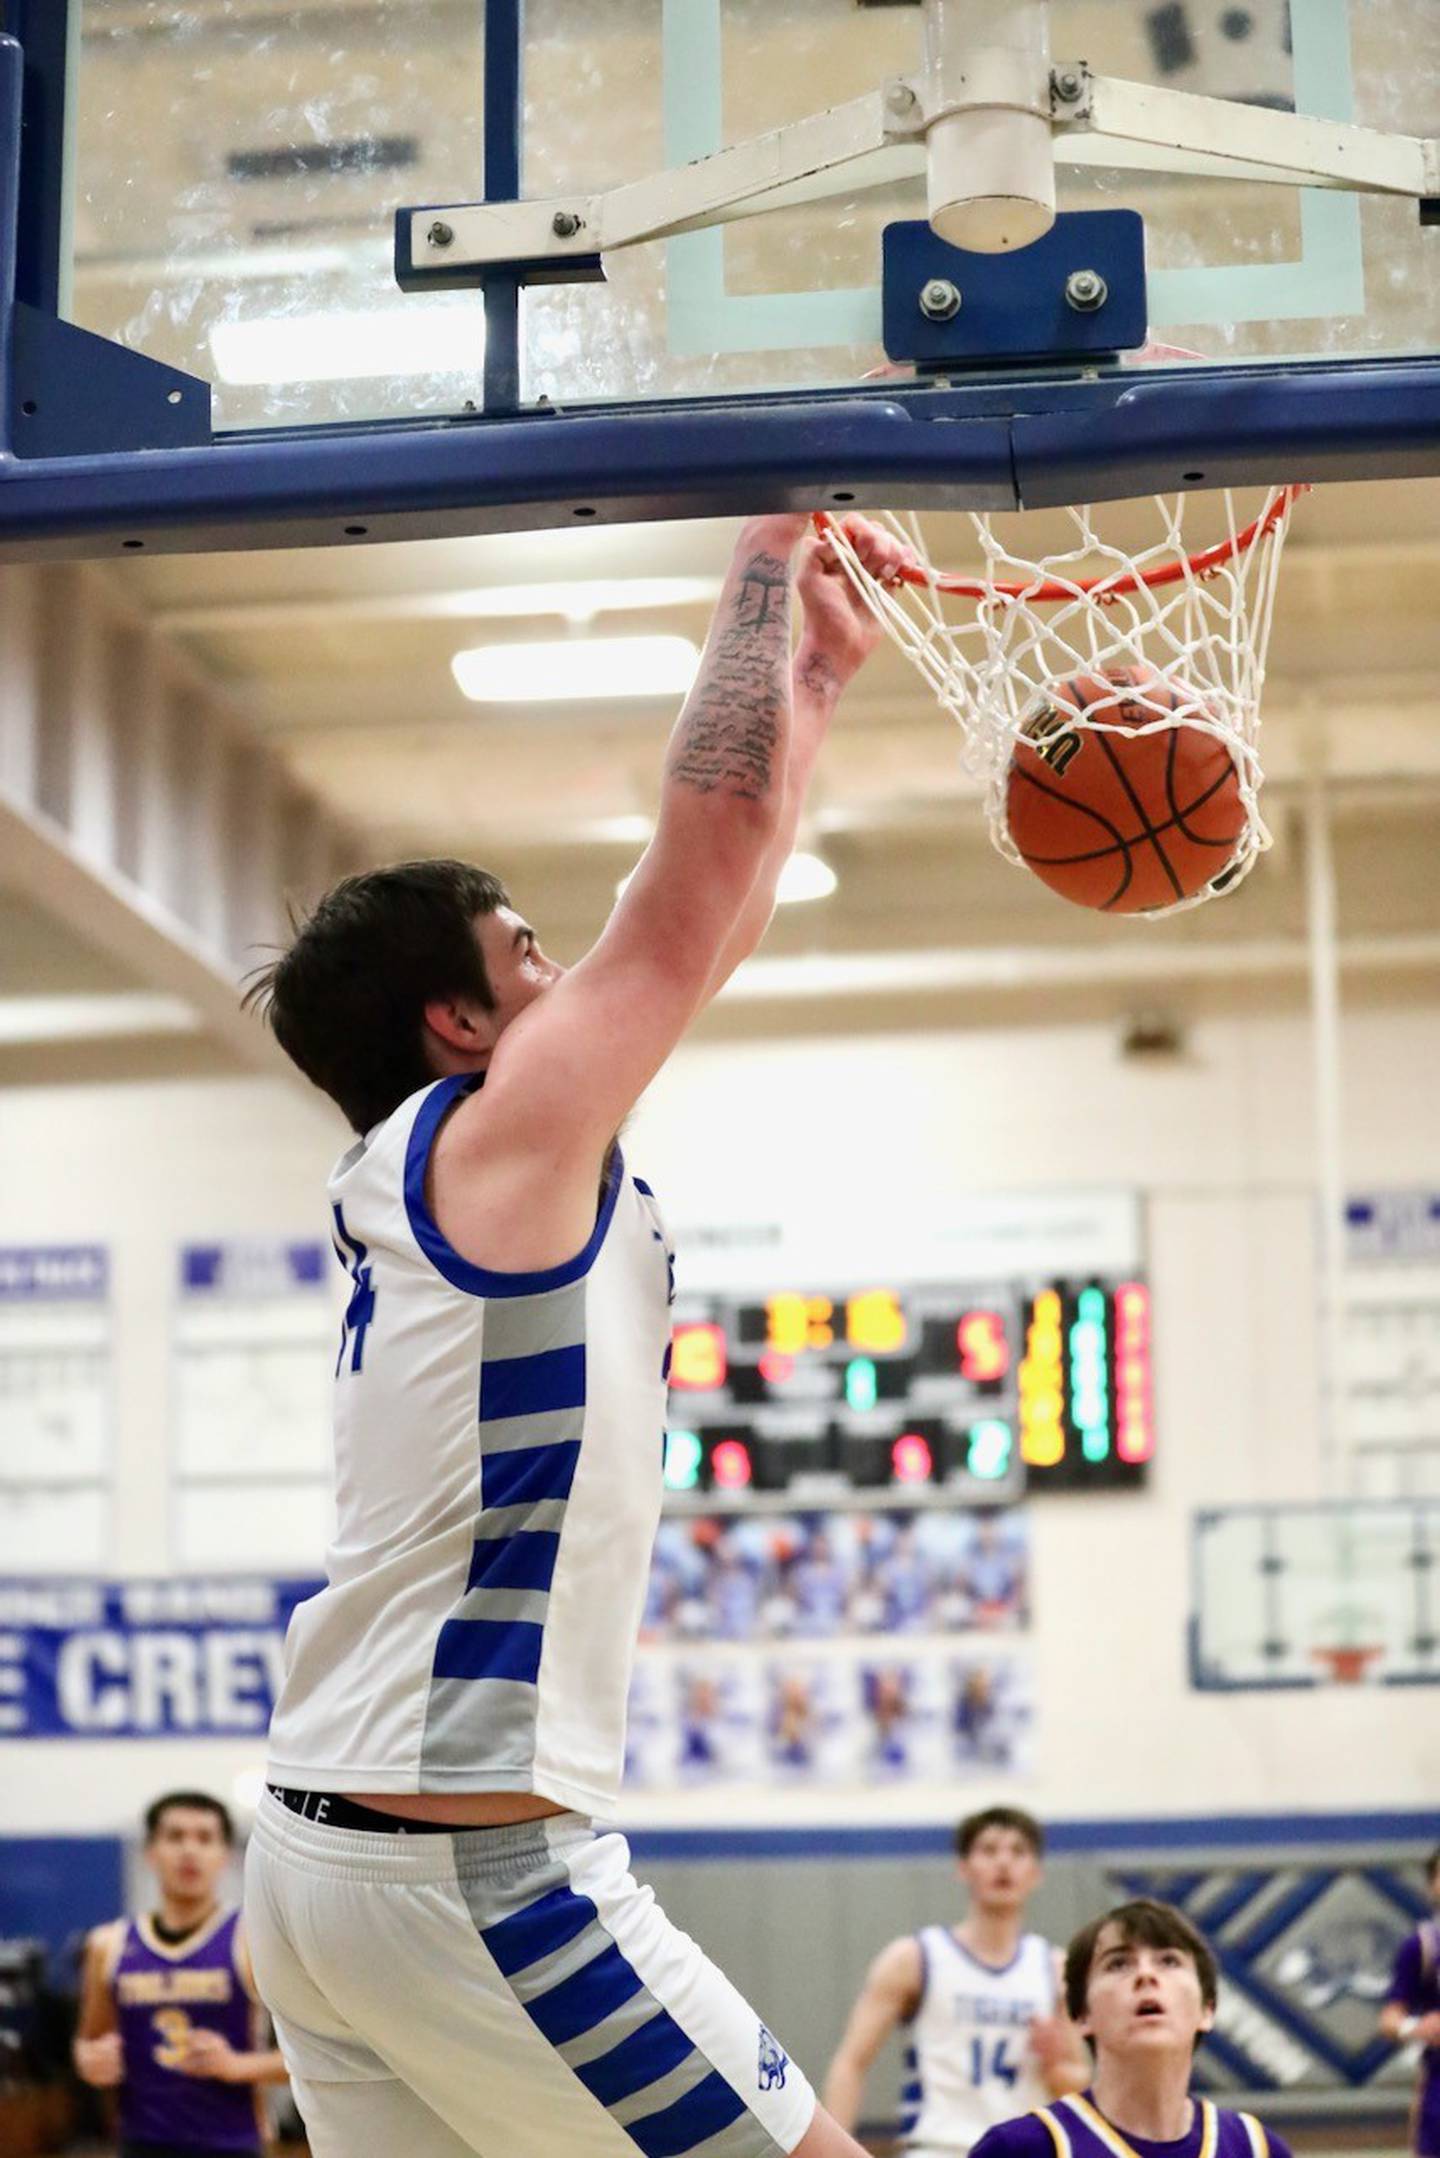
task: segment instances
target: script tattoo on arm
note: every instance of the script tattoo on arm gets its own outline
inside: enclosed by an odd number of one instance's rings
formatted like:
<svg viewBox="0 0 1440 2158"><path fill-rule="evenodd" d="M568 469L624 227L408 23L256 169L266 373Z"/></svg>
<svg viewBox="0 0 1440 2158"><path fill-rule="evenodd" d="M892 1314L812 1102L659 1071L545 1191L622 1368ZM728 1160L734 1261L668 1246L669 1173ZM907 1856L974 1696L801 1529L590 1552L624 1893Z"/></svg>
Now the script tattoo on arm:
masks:
<svg viewBox="0 0 1440 2158"><path fill-rule="evenodd" d="M703 661L701 674L679 722L668 766L668 778L703 793L720 791L746 799L763 799L774 784L776 757L788 719L791 573L785 560L762 550L749 558L724 603L725 611Z"/></svg>
<svg viewBox="0 0 1440 2158"><path fill-rule="evenodd" d="M832 661L818 650L804 658L797 669L796 682L812 697L821 701L838 696L841 687L838 673Z"/></svg>

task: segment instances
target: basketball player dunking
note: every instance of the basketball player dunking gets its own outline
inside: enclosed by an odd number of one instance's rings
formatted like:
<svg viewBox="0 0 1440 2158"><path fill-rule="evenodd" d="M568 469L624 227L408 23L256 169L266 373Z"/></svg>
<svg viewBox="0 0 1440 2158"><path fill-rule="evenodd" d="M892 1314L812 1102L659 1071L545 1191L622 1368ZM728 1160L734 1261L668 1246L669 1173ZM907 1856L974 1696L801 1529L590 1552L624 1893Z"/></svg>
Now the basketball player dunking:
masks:
<svg viewBox="0 0 1440 2158"><path fill-rule="evenodd" d="M326 1588L296 1611L248 1865L246 1907L261 1992L274 2017L316 2158L634 2158L856 2158L759 2017L630 1878L624 1841L591 1825L616 1809L628 1680L659 1512L672 1267L656 1199L625 1161L615 1134L689 1025L763 933L821 743L841 691L878 642L880 629L803 516L744 526L695 684L670 740L655 836L596 946L566 974L491 876L455 863L417 863L348 880L326 898L261 984L279 1042L361 1132L329 1185L336 1246L353 1279L336 1378L337 1527ZM857 542L882 578L904 559L898 543L857 519ZM792 599L804 616L792 656Z"/></svg>
<svg viewBox="0 0 1440 2158"><path fill-rule="evenodd" d="M1251 2115L1225 2110L1190 2094L1193 2053L1214 2020L1219 1972L1208 1944L1181 1913L1164 1903L1140 1899L1110 1911L1077 1933L1065 1953L1065 1989L1068 2011L1094 2057L1093 2086L990 2130L976 2147L974 2158L1291 2158L1287 2146Z"/></svg>
<svg viewBox="0 0 1440 2158"><path fill-rule="evenodd" d="M118 2091L122 2158L229 2158L259 2151L262 2138L256 2086L286 2080L281 2054L256 2044L259 2013L238 1910L222 1905L218 1889L234 1843L229 1811L217 1800L203 1793L174 1792L156 1800L146 1814L146 1856L160 1891L157 1909L134 1919L121 1918L93 1930L87 1943L74 2061L84 2082Z"/></svg>
<svg viewBox="0 0 1440 2158"><path fill-rule="evenodd" d="M1082 2046L1062 2010L1059 1953L1046 1939L1024 1930L1025 1905L1040 1883L1044 1835L1037 1821L1019 1809L997 1805L964 1819L956 1831L957 1869L970 1897L966 1918L954 1929L936 1925L888 1944L871 1966L826 2079L824 2101L836 2118L853 2129L858 2119L866 2075L885 2040L899 2024L909 2029L903 2129L908 2150L928 2158L962 2158L994 2123L1084 2085L1089 2073Z"/></svg>
<svg viewBox="0 0 1440 2158"><path fill-rule="evenodd" d="M1396 1957L1388 1998L1379 2018L1382 2033L1396 2044L1418 2043L1422 2050L1411 2127L1411 2148L1418 2158L1440 2158L1440 1850L1438 1846L1430 1855L1426 1870L1427 1884L1437 1911L1402 1942Z"/></svg>

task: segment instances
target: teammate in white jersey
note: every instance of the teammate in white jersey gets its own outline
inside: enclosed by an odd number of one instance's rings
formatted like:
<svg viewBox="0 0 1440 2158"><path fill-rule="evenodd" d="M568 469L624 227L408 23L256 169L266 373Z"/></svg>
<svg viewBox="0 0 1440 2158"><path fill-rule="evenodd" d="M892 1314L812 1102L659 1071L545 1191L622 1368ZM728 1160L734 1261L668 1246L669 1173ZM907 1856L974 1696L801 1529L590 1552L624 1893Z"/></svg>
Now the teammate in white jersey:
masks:
<svg viewBox="0 0 1440 2158"><path fill-rule="evenodd" d="M851 2129L857 2122L867 2074L884 2041L897 2026L908 2026L903 2132L913 2158L962 2158L992 2125L1084 2086L1090 2072L1082 2041L1064 2011L1060 1952L1040 1935L1024 1932L1025 1905L1041 1881L1044 1835L1039 1823L1021 1809L996 1806L966 1817L956 1831L957 1870L969 1893L968 1915L954 1929L936 1925L889 1943L871 1966L826 2079L824 2101L837 2120Z"/></svg>
<svg viewBox="0 0 1440 2158"><path fill-rule="evenodd" d="M317 2158L667 2158L855 2158L856 2151L756 2014L630 1878L624 1841L591 1825L616 1807L629 1674L660 1503L672 1266L655 1197L626 1165L615 1134L686 1028L763 934L819 749L841 691L879 641L878 626L804 516L745 525L695 683L670 740L655 836L594 949L566 973L492 878L458 863L419 863L348 880L327 897L258 987L280 1043L361 1133L329 1185L336 1248L353 1281L336 1371L336 1528L325 1589L296 1611L247 1869L247 1923L257 1973ZM900 543L857 518L852 536L881 578L899 569ZM792 654L792 600L804 617Z"/></svg>

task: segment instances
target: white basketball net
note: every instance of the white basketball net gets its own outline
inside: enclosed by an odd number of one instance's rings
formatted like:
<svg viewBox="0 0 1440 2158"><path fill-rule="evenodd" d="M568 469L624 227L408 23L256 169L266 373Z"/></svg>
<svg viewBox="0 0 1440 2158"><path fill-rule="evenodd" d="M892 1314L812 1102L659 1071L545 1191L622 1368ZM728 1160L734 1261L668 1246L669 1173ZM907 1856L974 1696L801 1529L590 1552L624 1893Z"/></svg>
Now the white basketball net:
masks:
<svg viewBox="0 0 1440 2158"><path fill-rule="evenodd" d="M986 818L994 844L1008 860L1021 863L1006 822L1007 782L1015 744L1061 682L1110 670L1138 669L1138 682L1124 697L1154 716L1141 726L1101 718L1063 706L1065 729L1144 735L1188 725L1213 736L1227 747L1236 771L1246 822L1229 862L1200 894L1148 912L1151 919L1193 907L1238 884L1272 841L1260 811L1259 706L1281 553L1294 499L1303 488L1272 489L1245 522L1230 491L1223 493L1224 535L1196 555L1187 551L1182 531L1188 498L1153 498L1154 540L1136 552L1105 541L1092 506L1068 509L1074 544L1031 560L1001 544L987 515L970 515L985 566L977 576L946 576L934 569L917 518L887 514L881 519L915 552L923 570L899 585L882 584L862 565L842 524L826 515L817 520L865 601L961 728L964 766L984 783ZM946 600L963 602L947 619Z"/></svg>

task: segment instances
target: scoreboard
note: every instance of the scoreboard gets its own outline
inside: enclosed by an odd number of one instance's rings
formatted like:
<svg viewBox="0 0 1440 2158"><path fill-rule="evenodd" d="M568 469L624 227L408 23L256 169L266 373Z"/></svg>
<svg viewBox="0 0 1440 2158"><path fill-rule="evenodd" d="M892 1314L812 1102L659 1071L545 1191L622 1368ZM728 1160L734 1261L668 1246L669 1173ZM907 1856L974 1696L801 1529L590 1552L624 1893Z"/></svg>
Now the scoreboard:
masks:
<svg viewBox="0 0 1440 2158"><path fill-rule="evenodd" d="M666 1502L670 1511L804 1504L886 1506L1006 1503L1025 1491L1114 1488L1141 1484L1154 1450L1149 1291L1142 1278L1100 1277L997 1283L781 1288L761 1297L745 1293L683 1296L675 1307L665 1459Z"/></svg>

